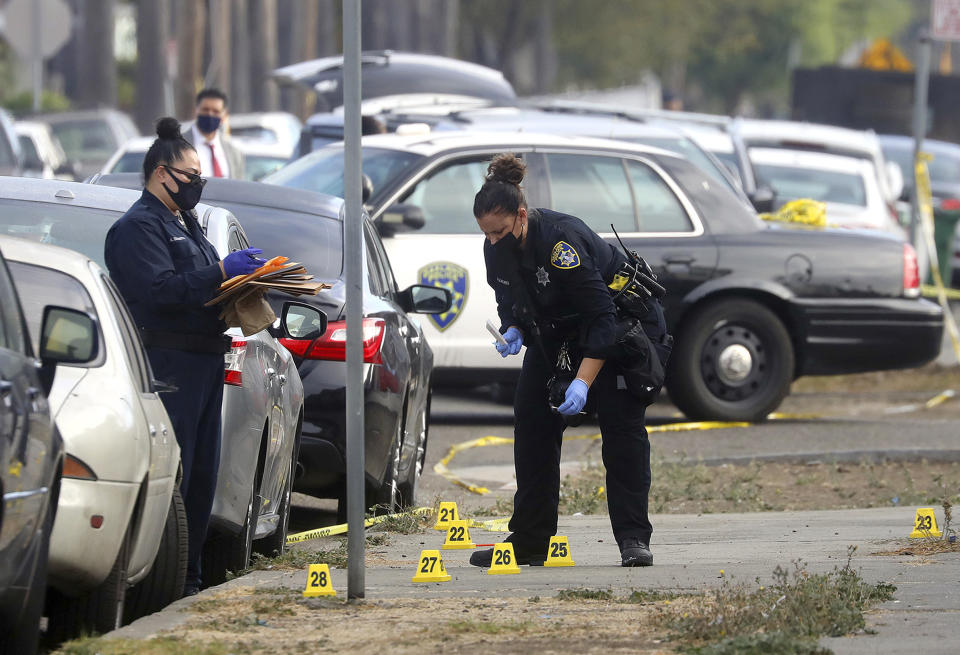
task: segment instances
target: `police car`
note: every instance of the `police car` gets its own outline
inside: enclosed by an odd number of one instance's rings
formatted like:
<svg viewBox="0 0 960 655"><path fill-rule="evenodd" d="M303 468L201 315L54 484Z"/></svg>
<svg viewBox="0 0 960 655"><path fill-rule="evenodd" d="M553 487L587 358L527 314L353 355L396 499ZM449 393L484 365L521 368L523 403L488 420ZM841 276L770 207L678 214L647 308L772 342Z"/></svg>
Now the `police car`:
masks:
<svg viewBox="0 0 960 655"><path fill-rule="evenodd" d="M528 168L524 187L530 207L546 207L578 216L606 239L615 239L611 226L651 264L669 293L665 303L668 323L676 338L667 384L672 400L691 418L761 420L781 403L795 377L918 366L932 360L939 351L943 315L937 306L919 298L916 256L911 246L894 236L855 230L807 230L763 224L736 196L680 155L653 147L608 140L523 133L441 132L415 135L377 135L364 138L362 152L367 208L380 230L399 284L435 284L451 289L454 299L450 312L430 317L423 331L435 354L434 380L439 383L477 384L486 381L515 380L520 358L499 358L483 326L497 315L492 290L487 286L482 248L483 239L471 209L491 157L506 151L523 156ZM265 178L265 182L343 195L343 146L335 143L315 151Z"/></svg>

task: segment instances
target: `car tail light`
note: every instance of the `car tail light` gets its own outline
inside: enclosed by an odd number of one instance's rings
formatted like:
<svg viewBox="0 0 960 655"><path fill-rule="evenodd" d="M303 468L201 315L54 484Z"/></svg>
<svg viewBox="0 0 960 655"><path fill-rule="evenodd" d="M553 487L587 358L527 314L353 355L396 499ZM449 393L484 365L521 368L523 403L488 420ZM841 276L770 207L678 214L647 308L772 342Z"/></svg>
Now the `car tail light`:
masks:
<svg viewBox="0 0 960 655"><path fill-rule="evenodd" d="M242 386L242 369L246 353L246 341L234 338L232 344L230 352L225 355L225 374L224 383L235 386Z"/></svg>
<svg viewBox="0 0 960 655"><path fill-rule="evenodd" d="M71 455L67 454L63 466L63 477L86 480L96 481L97 477L90 468L85 463Z"/></svg>
<svg viewBox="0 0 960 655"><path fill-rule="evenodd" d="M345 321L335 321L328 324L326 332L315 340L280 339L281 343L294 354L303 358L316 360L339 361L345 361L346 347L346 336L347 330ZM384 320L379 318L363 318L363 362L377 364L382 362L380 352L385 329Z"/></svg>
<svg viewBox="0 0 960 655"><path fill-rule="evenodd" d="M960 210L960 199L956 198L945 198L940 201L939 208L945 211L955 211Z"/></svg>
<svg viewBox="0 0 960 655"><path fill-rule="evenodd" d="M904 243L903 274L903 285L904 295L910 297L918 297L920 294L920 284L917 254L913 246L908 243Z"/></svg>

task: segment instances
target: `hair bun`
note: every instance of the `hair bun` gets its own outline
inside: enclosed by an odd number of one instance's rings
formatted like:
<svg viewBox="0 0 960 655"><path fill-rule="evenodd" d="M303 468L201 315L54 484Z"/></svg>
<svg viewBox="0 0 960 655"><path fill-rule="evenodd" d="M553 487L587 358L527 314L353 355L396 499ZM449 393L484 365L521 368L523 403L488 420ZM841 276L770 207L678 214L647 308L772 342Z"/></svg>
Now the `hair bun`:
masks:
<svg viewBox="0 0 960 655"><path fill-rule="evenodd" d="M180 127L180 123L174 117L163 117L158 120L156 124L156 131L158 138L166 140L176 140L182 138Z"/></svg>
<svg viewBox="0 0 960 655"><path fill-rule="evenodd" d="M518 187L522 182L525 175L526 167L523 161L515 155L511 153L506 153L496 156L490 163L487 170L486 180L507 183Z"/></svg>

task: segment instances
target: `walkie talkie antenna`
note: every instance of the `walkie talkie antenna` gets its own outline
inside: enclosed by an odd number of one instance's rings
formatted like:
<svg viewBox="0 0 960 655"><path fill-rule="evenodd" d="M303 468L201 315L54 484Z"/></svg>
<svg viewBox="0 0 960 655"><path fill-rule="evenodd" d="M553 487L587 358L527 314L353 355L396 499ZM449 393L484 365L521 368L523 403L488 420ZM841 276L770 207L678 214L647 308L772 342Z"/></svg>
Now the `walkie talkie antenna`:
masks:
<svg viewBox="0 0 960 655"><path fill-rule="evenodd" d="M623 243L617 231L611 222L611 228L623 250L626 255L627 255L628 259L632 259L630 252Z"/></svg>

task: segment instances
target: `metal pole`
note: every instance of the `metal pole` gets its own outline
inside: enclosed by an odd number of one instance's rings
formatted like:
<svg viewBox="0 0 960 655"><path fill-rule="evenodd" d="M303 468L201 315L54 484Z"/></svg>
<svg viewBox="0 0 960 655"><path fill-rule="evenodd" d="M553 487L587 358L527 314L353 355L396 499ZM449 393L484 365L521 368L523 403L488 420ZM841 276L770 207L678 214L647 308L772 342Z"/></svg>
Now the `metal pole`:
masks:
<svg viewBox="0 0 960 655"><path fill-rule="evenodd" d="M41 30L41 3L37 0L32 5L32 45L31 60L33 91L33 112L38 113L41 109L42 83L42 70L43 58L41 48L42 31Z"/></svg>
<svg viewBox="0 0 960 655"><path fill-rule="evenodd" d="M365 493L362 334L362 263L363 255L362 230L360 124L360 17L361 11L360 0L343 0L343 67L345 156L344 160L345 210L344 220L346 275L346 314L347 332L346 365L347 375L346 422L348 550L348 599L363 598L365 593L365 531L364 527Z"/></svg>
<svg viewBox="0 0 960 655"><path fill-rule="evenodd" d="M913 115L913 129L914 141L913 162L915 167L925 137L927 126L927 105L930 65L931 51L931 37L925 29L920 35L918 43L918 51L915 82L915 93ZM916 178L915 168L908 173L914 177L913 191L911 198L911 214L909 230L910 243L917 248L917 228L920 212L920 201L915 178Z"/></svg>

